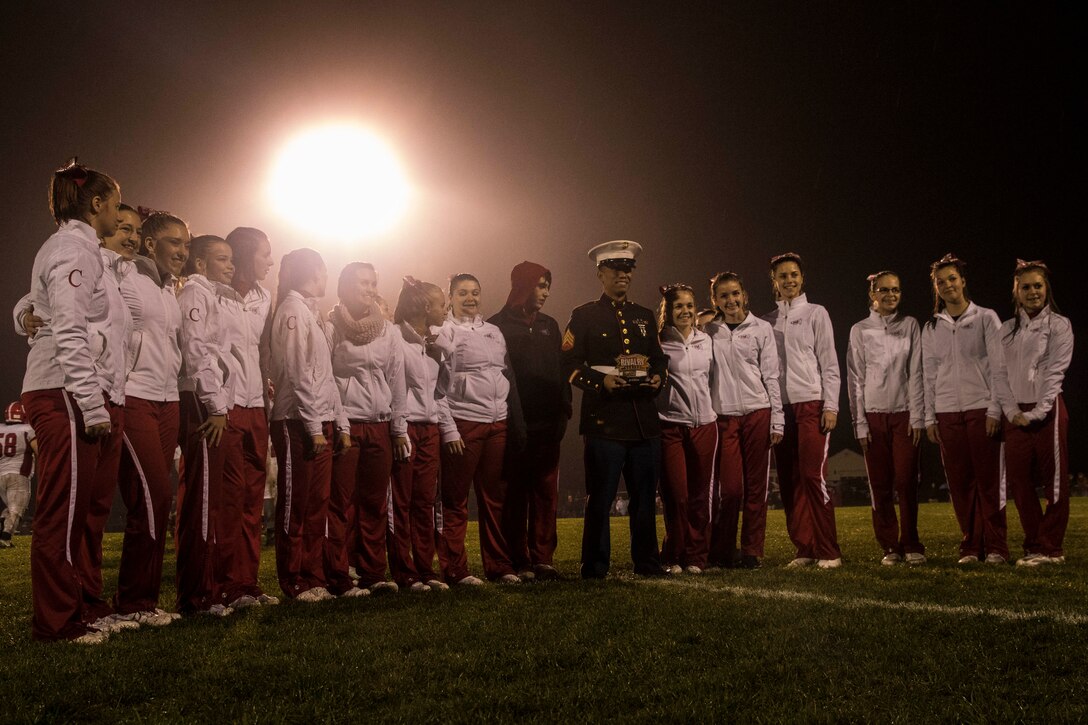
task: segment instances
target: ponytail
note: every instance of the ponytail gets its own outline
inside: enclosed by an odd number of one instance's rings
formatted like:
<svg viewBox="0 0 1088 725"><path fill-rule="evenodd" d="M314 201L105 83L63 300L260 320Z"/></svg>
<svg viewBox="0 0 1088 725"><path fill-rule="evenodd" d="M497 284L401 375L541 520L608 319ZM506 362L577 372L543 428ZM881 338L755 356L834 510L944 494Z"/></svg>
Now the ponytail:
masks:
<svg viewBox="0 0 1088 725"><path fill-rule="evenodd" d="M119 194L119 185L109 176L78 163L77 159L73 156L66 165L54 172L49 189L49 206L51 214L58 226L71 219L85 219L93 213L92 202L95 197L105 199L114 193Z"/></svg>

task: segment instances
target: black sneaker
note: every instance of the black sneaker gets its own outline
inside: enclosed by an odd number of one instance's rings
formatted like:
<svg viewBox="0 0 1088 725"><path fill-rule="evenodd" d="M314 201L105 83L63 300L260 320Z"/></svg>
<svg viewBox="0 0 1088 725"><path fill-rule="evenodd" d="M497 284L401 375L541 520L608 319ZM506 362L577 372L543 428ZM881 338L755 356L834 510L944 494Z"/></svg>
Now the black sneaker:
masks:
<svg viewBox="0 0 1088 725"><path fill-rule="evenodd" d="M738 564L738 568L751 570L760 569L762 565L761 561L758 557L750 555L743 555Z"/></svg>

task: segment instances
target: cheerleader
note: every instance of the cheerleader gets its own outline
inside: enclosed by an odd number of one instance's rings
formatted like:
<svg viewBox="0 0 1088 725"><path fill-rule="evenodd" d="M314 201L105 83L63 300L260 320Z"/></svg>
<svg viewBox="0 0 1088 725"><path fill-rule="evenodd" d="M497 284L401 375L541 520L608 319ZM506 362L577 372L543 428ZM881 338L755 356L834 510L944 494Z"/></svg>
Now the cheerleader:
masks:
<svg viewBox="0 0 1088 725"><path fill-rule="evenodd" d="M793 252L773 257L770 266L777 308L763 318L774 328L780 364L780 384L785 416L783 439L775 447L775 460L789 534L797 553L788 566L799 567L816 564L821 568L838 568L842 563L837 537L833 503L825 478L829 437L837 422L840 376L831 322L825 307L808 302L803 290L804 276L802 258Z"/></svg>
<svg viewBox="0 0 1088 725"><path fill-rule="evenodd" d="M469 573L465 545L468 516L468 494L470 485L475 484L478 506L480 544L485 576L503 583L520 583L521 579L515 574L501 525L505 492L502 470L508 435L514 438L511 443L516 451L524 447L524 432L504 339L500 330L480 317L481 288L477 279L469 274L458 274L450 280L450 311L434 342L443 355L438 384L438 397L444 398L446 407L440 408L440 432L443 445L441 488L443 524L438 544L445 582L465 585L480 585L483 581Z"/></svg>
<svg viewBox="0 0 1088 725"><path fill-rule="evenodd" d="M173 497L172 466L179 430L178 378L181 366L180 334L181 314L176 295L176 284L189 253L189 229L183 220L164 212L153 212L143 223L140 239L123 244L134 253L141 243L149 256L135 256L121 282L120 290L133 321L132 350L125 390L125 422L118 485L127 513L114 608L125 619L155 626L167 625L178 616L158 608L168 518Z"/></svg>
<svg viewBox="0 0 1088 725"><path fill-rule="evenodd" d="M1074 341L1072 327L1068 319L1060 314L1054 302L1049 269L1042 261L1025 262L1018 260L1013 285L1015 317L1003 324L1000 331L1011 394L1002 401L1006 420L1004 424L1004 452L1005 472L1025 534L1024 556L1015 563L1024 566L1064 563L1063 540L1069 516L1068 452L1067 448L1068 414L1062 395L1064 377L1071 361ZM1044 514L1036 493L1037 485L1045 491L1047 506Z"/></svg>
<svg viewBox="0 0 1088 725"><path fill-rule="evenodd" d="M326 566L331 590L337 594L355 587L348 574L348 563L355 565L359 588L375 593L399 591L398 583L386 580L388 508L393 461L406 459L409 451L404 363L400 332L383 315L374 298L378 276L370 263L354 262L343 268L338 283L339 304L330 312L333 373L350 430L353 451L339 457L335 465ZM422 582L411 582L412 591L430 591Z"/></svg>
<svg viewBox="0 0 1088 725"><path fill-rule="evenodd" d="M120 187L107 175L73 162L53 174L49 197L50 211L59 228L35 254L29 301L44 323L31 340L21 401L39 440L34 532L31 544L31 571L33 604L32 637L44 641L70 640L90 644L102 643L108 635L86 624L81 572L78 568L88 522L88 511L99 463L112 432L120 428L122 412L103 385L117 371L101 367L102 363L117 365L119 361L109 355L102 358L101 334L93 326L108 327L110 310L107 288L111 283L99 249L99 241L114 234L119 224Z"/></svg>
<svg viewBox="0 0 1088 725"><path fill-rule="evenodd" d="M179 307L182 313L180 335L183 367L179 383L179 438L184 460L184 474L178 486L176 549L177 553L177 610L183 614L200 613L226 617L234 611L222 602L220 550L216 533L224 497L224 469L228 457L235 457L242 444L239 430L228 424L228 415L232 406L236 371L230 349L229 324L224 307L240 303L237 293L229 285L234 273L232 248L221 238L209 234L192 239L189 259L184 268L187 279L178 296Z"/></svg>
<svg viewBox="0 0 1088 725"><path fill-rule="evenodd" d="M299 602L315 602L333 598L326 586L325 555L334 446L339 451L351 446L346 415L342 409L332 369L328 340L317 304L326 291L327 271L319 253L305 248L292 251L281 260L276 308L271 327L270 344L272 383L276 393L272 409L272 439L278 466L275 531L277 571L282 590ZM350 596L362 595L362 590L350 588L340 593Z"/></svg>
<svg viewBox="0 0 1088 725"><path fill-rule="evenodd" d="M675 575L684 571L696 575L706 568L709 553L711 516L710 493L717 442L716 418L710 396L711 344L709 335L695 327L697 309L693 290L684 284L661 287L662 300L658 309L661 348L668 357L668 383L656 400L662 430L661 439L662 464L660 482L660 492L665 511L665 535L661 552L661 563Z"/></svg>
<svg viewBox="0 0 1088 725"><path fill-rule="evenodd" d="M412 587L419 581L432 590L445 590L449 588L434 571L435 545L435 502L438 491L438 475L440 463L439 406L435 396L439 367L440 353L434 346L431 328L441 325L446 313L446 297L438 286L406 277L394 313L394 322L401 337L406 389L407 432L410 448L408 458L393 461L390 527L388 536L390 567L394 581L401 587Z"/></svg>
<svg viewBox="0 0 1088 725"><path fill-rule="evenodd" d="M917 321L898 312L901 296L899 276L892 272L884 271L868 276L870 315L851 328L847 357L847 382L849 403L855 434L864 454L870 489L874 532L883 552L882 565L893 565L904 561L910 565L925 564L925 546L920 542L917 527L918 445L924 426L924 410L920 330ZM900 521L896 519L894 499L899 499Z"/></svg>
<svg viewBox="0 0 1088 725"><path fill-rule="evenodd" d="M1000 472L1001 446L999 440L1001 413L999 390L1007 383L997 315L992 310L978 306L970 299L964 275L965 263L950 253L930 266L935 311L922 330L922 343L925 419L928 439L940 447L951 499L962 534L959 564L977 563L983 556L987 564L1004 564L1008 558L1006 535L1005 498Z"/></svg>
<svg viewBox="0 0 1088 725"><path fill-rule="evenodd" d="M771 447L782 441L784 420L779 384L779 360L771 325L748 312L749 298L741 278L733 272L724 272L711 279L711 299L717 314L705 327L712 344L710 395L717 418L717 457L710 559L716 566L760 569L764 550ZM740 527L740 551L736 548L739 523Z"/></svg>

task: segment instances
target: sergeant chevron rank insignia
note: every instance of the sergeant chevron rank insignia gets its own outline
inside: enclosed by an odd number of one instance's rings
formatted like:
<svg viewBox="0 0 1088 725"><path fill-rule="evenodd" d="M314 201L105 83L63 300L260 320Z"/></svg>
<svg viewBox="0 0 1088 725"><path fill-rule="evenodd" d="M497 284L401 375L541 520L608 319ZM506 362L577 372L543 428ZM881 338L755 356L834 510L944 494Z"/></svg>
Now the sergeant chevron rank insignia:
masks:
<svg viewBox="0 0 1088 725"><path fill-rule="evenodd" d="M565 332L562 341L562 350L567 351L572 350L574 346L575 340L574 336L569 327Z"/></svg>

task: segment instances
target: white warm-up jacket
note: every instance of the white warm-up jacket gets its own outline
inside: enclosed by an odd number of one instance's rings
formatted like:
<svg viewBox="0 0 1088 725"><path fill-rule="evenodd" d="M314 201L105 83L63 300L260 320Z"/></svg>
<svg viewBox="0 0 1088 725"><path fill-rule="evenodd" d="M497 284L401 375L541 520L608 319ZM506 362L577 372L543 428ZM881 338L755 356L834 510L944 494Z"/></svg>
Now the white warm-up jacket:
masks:
<svg viewBox="0 0 1088 725"><path fill-rule="evenodd" d="M132 356L125 388L126 395L146 400L162 402L179 400L178 382L182 361L180 341L181 313L172 278L161 279L153 260L138 256L127 268L119 288L131 315L133 326L131 342Z"/></svg>
<svg viewBox="0 0 1088 725"><path fill-rule="evenodd" d="M705 326L712 343L713 361L710 381L711 397L715 412L722 416L743 416L756 410L771 408L771 431L780 434L784 431L784 416L779 382L780 367L773 329L769 323L750 314L732 331L724 321L714 319Z"/></svg>
<svg viewBox="0 0 1088 725"><path fill-rule="evenodd" d="M63 388L71 394L81 411L86 426L110 422L92 348L92 325L104 323L110 311L99 241L94 229L82 221L70 220L65 222L49 237L36 254L32 270L31 289L28 300L44 323L31 340L22 392Z"/></svg>
<svg viewBox="0 0 1088 725"><path fill-rule="evenodd" d="M898 313L883 316L874 310L866 319L855 324L851 329L847 355L847 382L849 403L856 438L863 439L870 433L866 412L889 413L909 412L910 426L916 429L923 429L925 420L922 368L921 333L916 320Z"/></svg>
<svg viewBox="0 0 1088 725"><path fill-rule="evenodd" d="M922 341L925 417L926 426L935 424L937 413L960 412L985 408L988 416L997 419L1001 417L1001 390L1007 390L1008 384L1000 335L1000 322L994 310L981 307L971 302L956 321L944 309L922 327Z"/></svg>
<svg viewBox="0 0 1088 725"><path fill-rule="evenodd" d="M348 432L349 424L341 400L333 370L330 342L322 325L316 299L306 298L292 289L277 307L272 324L270 340L270 371L275 393L271 416L272 420L293 419L303 421L307 433L312 436L321 434L323 423L333 421L341 432Z"/></svg>
<svg viewBox="0 0 1088 725"><path fill-rule="evenodd" d="M331 322L332 364L337 386L346 415L351 421L378 422L390 421L390 433L395 436L404 435L407 430L406 389L401 335L393 324L386 321L380 334L368 344L358 345L345 338Z"/></svg>
<svg viewBox="0 0 1088 725"><path fill-rule="evenodd" d="M834 345L833 330L829 315L823 306L808 302L805 293L790 301L778 301L776 309L762 318L772 325L778 350L780 368L779 381L784 404L798 403L821 400L825 411L837 412L840 381L840 372Z"/></svg>
<svg viewBox="0 0 1088 725"><path fill-rule="evenodd" d="M1041 421L1049 414L1062 390L1065 375L1071 362L1074 344L1074 336L1070 321L1047 306L1032 319L1023 311L1019 311L1020 327L1013 336L1016 319L1007 320L1000 328L1000 339L1003 346L1011 397L1001 401L1005 416L1010 420L1020 413L1019 404L1035 404L1032 410L1022 413L1029 422Z"/></svg>
<svg viewBox="0 0 1088 725"><path fill-rule="evenodd" d="M271 304L271 295L259 285L256 285L243 296L236 294L235 298L223 298L230 340L230 350L235 381L233 385L233 405L245 408L265 407L265 372L262 368L261 349L261 339Z"/></svg>
<svg viewBox="0 0 1088 725"><path fill-rule="evenodd" d="M194 391L212 415L222 415L228 412L234 399L232 388L235 363L230 350L230 342L225 330L224 305L239 303L237 293L227 285L210 281L204 275L194 274L189 276L177 299L181 313L181 347L183 364L179 387L181 391Z"/></svg>
<svg viewBox="0 0 1088 725"><path fill-rule="evenodd" d="M439 372L439 362L427 354L425 341L411 325L405 322L395 326L401 338L401 347L404 364L404 374L406 389L406 405L407 421L415 423L439 423L439 408L435 396Z"/></svg>
<svg viewBox="0 0 1088 725"><path fill-rule="evenodd" d="M103 281L108 301L108 311L105 321L90 323L92 349L101 385L113 404L124 405L126 378L132 356L131 339L133 326L131 315L120 289L123 277L132 266L132 262L127 261L113 251L100 246L99 250L103 263Z"/></svg>
<svg viewBox="0 0 1088 725"><path fill-rule="evenodd" d="M445 406L440 406L440 430L443 443L461 439L455 420L486 423L494 423L507 419L510 382L505 373L508 368L507 351L504 337L498 327L486 322L478 315L470 319L456 319L451 312L440 328L435 343L443 353L436 396L440 400L445 398Z"/></svg>
<svg viewBox="0 0 1088 725"><path fill-rule="evenodd" d="M685 341L674 326L665 326L660 335L661 349L668 355L668 379L665 387L655 399L661 420L694 428L714 422L717 417L712 404L710 392L710 380L712 357L711 340L705 332L694 328Z"/></svg>

